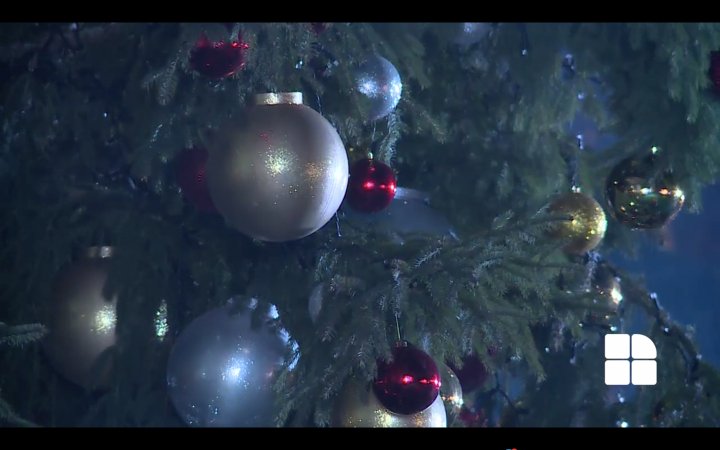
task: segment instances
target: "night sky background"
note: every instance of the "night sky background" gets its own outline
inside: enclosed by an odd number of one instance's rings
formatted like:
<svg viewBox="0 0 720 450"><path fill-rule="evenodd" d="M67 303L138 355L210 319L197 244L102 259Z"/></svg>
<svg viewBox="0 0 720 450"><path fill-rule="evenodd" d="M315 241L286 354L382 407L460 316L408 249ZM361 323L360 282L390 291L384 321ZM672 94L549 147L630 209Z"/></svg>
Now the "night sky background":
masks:
<svg viewBox="0 0 720 450"><path fill-rule="evenodd" d="M670 314L673 319L683 324L694 326L696 339L704 359L720 368L720 327L717 322L720 317L720 228L720 183L706 188L703 193L703 206L701 214L694 214L684 209L668 227L667 234L669 242L663 245L649 236L641 236L641 249L636 257L631 258L617 252L606 255L610 261L636 274L644 274L647 288L652 292L656 292L660 303Z"/></svg>
<svg viewBox="0 0 720 450"><path fill-rule="evenodd" d="M720 230L720 183L705 187L702 197L702 208L700 213L689 212L687 206L664 229L657 233L637 231L640 248L636 255L629 255L624 252L614 251L603 255L610 262L634 275L644 275L648 291L657 293L659 303L670 315L672 319L684 325L695 326L695 336L704 360L720 368L720 327L717 322L720 317ZM579 114L569 128L570 133L584 136L584 141L597 151L601 151L617 141L613 135L602 135L592 121ZM642 332L631 327L628 332Z"/></svg>

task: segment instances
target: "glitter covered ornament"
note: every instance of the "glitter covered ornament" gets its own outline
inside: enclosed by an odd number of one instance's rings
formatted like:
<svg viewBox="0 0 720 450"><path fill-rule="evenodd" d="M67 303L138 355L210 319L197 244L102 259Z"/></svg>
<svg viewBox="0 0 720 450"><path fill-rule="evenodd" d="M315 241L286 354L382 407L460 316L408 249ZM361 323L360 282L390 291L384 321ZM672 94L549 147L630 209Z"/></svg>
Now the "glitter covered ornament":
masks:
<svg viewBox="0 0 720 450"><path fill-rule="evenodd" d="M264 94L256 96L255 105L250 107L220 130L211 148L207 169L208 184L214 204L229 225L248 236L262 241L281 242L300 239L317 231L333 217L345 196L349 176L347 154L338 133L327 120L314 110L302 104L302 93L285 93L281 94Z"/></svg>
<svg viewBox="0 0 720 450"><path fill-rule="evenodd" d="M372 55L361 63L354 73L354 88L357 94L360 109L365 119L372 121L380 119L391 113L399 103L402 91L402 82L396 67L386 59L378 55Z"/></svg>
<svg viewBox="0 0 720 450"><path fill-rule="evenodd" d="M195 319L178 337L170 354L167 366L167 388L169 396L180 417L189 425L199 427L275 427L275 395L273 391L275 376L284 365L285 342L280 331L273 329L266 321L254 329L251 323L252 309L229 303L225 306L213 309Z"/></svg>
<svg viewBox="0 0 720 450"><path fill-rule="evenodd" d="M600 204L591 197L579 192L569 192L557 196L551 203L548 208L549 213L569 216L567 220L561 220L552 226L548 232L549 236L556 239L561 239L567 242L563 249L569 255L581 255L597 247L604 236L607 228L607 222L605 214Z"/></svg>

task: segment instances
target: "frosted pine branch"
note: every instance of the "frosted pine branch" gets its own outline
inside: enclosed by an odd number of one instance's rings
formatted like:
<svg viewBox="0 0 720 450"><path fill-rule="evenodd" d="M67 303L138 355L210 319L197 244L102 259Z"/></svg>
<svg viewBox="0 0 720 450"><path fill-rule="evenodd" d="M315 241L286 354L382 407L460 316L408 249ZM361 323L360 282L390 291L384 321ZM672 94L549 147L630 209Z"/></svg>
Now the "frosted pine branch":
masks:
<svg viewBox="0 0 720 450"><path fill-rule="evenodd" d="M28 324L13 326L0 322L0 345L8 345L16 347L20 347L40 339L46 335L48 330L44 325L35 323L36 324Z"/></svg>

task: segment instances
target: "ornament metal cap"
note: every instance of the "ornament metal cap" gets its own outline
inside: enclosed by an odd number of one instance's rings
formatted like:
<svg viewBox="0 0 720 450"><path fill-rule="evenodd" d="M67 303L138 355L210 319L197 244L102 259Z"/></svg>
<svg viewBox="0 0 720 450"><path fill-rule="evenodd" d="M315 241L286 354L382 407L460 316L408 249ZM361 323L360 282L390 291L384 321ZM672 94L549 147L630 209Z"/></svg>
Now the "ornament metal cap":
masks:
<svg viewBox="0 0 720 450"><path fill-rule="evenodd" d="M256 94L254 97L254 102L255 106L266 105L291 104L296 105L303 105L303 94L300 92L285 92L283 93L268 93Z"/></svg>
<svg viewBox="0 0 720 450"><path fill-rule="evenodd" d="M82 256L89 259L96 259L109 258L113 256L115 248L111 246L91 246L83 251Z"/></svg>

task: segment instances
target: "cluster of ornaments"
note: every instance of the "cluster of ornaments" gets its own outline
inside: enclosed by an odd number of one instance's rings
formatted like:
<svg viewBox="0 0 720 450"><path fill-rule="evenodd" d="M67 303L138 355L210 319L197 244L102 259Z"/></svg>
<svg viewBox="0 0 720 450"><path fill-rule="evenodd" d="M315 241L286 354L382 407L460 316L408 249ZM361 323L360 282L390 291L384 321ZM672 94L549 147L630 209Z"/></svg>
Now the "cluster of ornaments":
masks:
<svg viewBox="0 0 720 450"><path fill-rule="evenodd" d="M328 223L344 202L355 211L374 214L388 207L396 196L397 179L391 166L368 157L349 165L346 149L335 128L320 114L304 104L301 92L257 94L252 105L221 127L209 148L194 147L182 151L175 162L177 182L189 202L202 212L221 214L229 226L254 239L270 242L283 242L305 238ZM230 303L199 316L178 336L167 363L167 388L171 402L187 425L241 427L275 426L273 384L283 364L288 340L266 320L257 328L251 327L252 308ZM333 426L358 427L446 427L448 415L458 416L463 410L463 393L478 390L488 378L488 371L476 356L464 359L461 369L449 364L437 364L427 353L403 341L393 349L391 361L378 360L377 376L370 386L350 379L341 393L332 417ZM64 268L56 277L49 317L50 334L42 345L49 361L62 377L88 390L107 388L112 374L111 359L102 357L116 342L116 296L105 289L113 247L91 247L81 258ZM632 229L660 228L678 214L685 199L671 172L659 160L657 147L647 153L621 161L608 176L604 192L612 218ZM558 196L549 206L550 213L569 215L548 233L566 241L564 251L579 256L599 246L608 225L602 206L591 197L576 191ZM356 68L353 89L365 119L374 122L389 115L398 105L403 88L398 71L387 59L373 54ZM244 67L249 46L241 38L231 41L211 41L203 34L190 54L190 66L199 74L216 80L234 76ZM617 278L602 267L593 281L597 290L615 302L619 288ZM715 88L720 94L720 52L712 53L710 75ZM321 33L326 28L313 25L314 32Z"/></svg>
<svg viewBox="0 0 720 450"><path fill-rule="evenodd" d="M397 186L394 172L387 164L370 158L358 161L350 168L345 147L334 127L320 114L303 103L302 94L298 92L258 94L252 104L223 125L207 149L194 147L181 152L176 161L176 180L186 198L200 212L221 214L229 226L254 239L269 242L284 242L303 238L315 232L329 222L344 201L353 210L364 213L374 213L387 208L394 198ZM365 120L374 121L384 118L396 108L401 98L402 86L400 75L394 65L380 55L369 55L354 68L353 92ZM190 65L197 73L211 79L223 79L237 74L244 66L249 45L239 36L233 41L211 41L204 33L191 50ZM312 24L311 28L316 35L326 30L325 24Z"/></svg>
<svg viewBox="0 0 720 450"><path fill-rule="evenodd" d="M606 178L605 195L611 216L618 222L631 229L658 229L670 222L680 211L685 201L685 196L675 179L672 172L662 158L662 151L657 147L652 147L647 152L627 158L618 163ZM578 192L570 192L556 196L547 209L551 213L568 215L568 219L560 222L549 230L548 234L552 237L565 240L564 251L570 255L582 255L596 248L600 243L607 228L607 222L604 211L598 202L588 195Z"/></svg>
<svg viewBox="0 0 720 450"><path fill-rule="evenodd" d="M443 428L448 424L448 413L456 415L462 404L462 392L455 376L445 364L438 365L429 354L404 341L396 344L392 351L392 358L388 361L381 359L377 361L377 375L369 386L354 379L348 381L339 396L332 416L332 425L336 427L379 427L383 428L414 427Z"/></svg>

